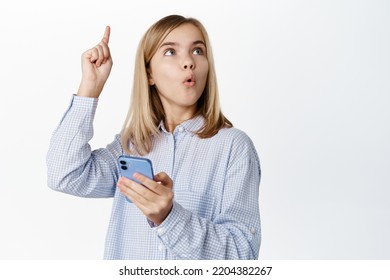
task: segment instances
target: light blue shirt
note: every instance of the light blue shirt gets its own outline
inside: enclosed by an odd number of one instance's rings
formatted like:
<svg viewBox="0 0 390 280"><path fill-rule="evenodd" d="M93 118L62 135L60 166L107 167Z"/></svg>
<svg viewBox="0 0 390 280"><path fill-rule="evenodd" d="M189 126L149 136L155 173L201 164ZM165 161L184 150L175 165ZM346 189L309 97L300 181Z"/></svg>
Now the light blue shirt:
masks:
<svg viewBox="0 0 390 280"><path fill-rule="evenodd" d="M261 237L259 205L260 164L254 145L245 133L235 128L224 128L211 138L201 139L194 133L204 125L204 117L198 116L177 126L173 134L167 131L162 122L160 126L160 136L153 139L153 150L145 156L152 161L155 173L166 172L173 180L174 201L172 211L160 226L153 225L133 203L129 203L116 186L119 176L118 157L124 153L120 141L120 136L116 135L114 141L105 148L92 151L88 143L93 135L93 121L98 99L73 96L72 102L52 136L47 157L48 177L48 186L55 190L82 197L114 197L111 217L106 238L104 259L258 259Z"/></svg>

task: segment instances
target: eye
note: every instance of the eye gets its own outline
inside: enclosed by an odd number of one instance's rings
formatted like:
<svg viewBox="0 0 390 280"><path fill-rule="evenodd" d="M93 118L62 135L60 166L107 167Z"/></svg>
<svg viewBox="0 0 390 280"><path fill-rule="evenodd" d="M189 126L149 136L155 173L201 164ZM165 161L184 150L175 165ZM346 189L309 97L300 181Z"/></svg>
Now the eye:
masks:
<svg viewBox="0 0 390 280"><path fill-rule="evenodd" d="M176 52L172 49L169 49L165 51L164 54L166 56L171 56Z"/></svg>
<svg viewBox="0 0 390 280"><path fill-rule="evenodd" d="M203 55L204 53L203 49L201 48L196 48L193 50L193 54L198 55Z"/></svg>

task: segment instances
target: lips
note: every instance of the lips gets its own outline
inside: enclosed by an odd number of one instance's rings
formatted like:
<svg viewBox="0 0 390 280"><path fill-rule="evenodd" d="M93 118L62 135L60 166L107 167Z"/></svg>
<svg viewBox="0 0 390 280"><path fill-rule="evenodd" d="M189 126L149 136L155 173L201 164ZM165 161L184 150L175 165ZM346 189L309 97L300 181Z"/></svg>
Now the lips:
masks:
<svg viewBox="0 0 390 280"><path fill-rule="evenodd" d="M195 85L196 83L196 79L194 75L192 74L188 76L184 79L183 84L188 87L191 87Z"/></svg>

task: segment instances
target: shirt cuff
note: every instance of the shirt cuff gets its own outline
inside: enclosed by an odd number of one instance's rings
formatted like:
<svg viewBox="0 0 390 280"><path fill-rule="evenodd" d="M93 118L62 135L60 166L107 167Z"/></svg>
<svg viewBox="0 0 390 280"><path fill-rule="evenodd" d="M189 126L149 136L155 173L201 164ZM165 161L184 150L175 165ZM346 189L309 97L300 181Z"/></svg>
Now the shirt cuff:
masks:
<svg viewBox="0 0 390 280"><path fill-rule="evenodd" d="M187 223L188 220L190 220L192 213L184 208L177 202L173 201L173 206L171 211L165 220L157 227L153 222L148 223L155 226L152 228L157 232L158 237L165 239L169 244L169 236L173 237L179 235L182 231ZM171 233L167 236L166 233Z"/></svg>
<svg viewBox="0 0 390 280"><path fill-rule="evenodd" d="M98 102L98 98L88 97L78 96L74 94L72 96L72 105L90 106L92 105L92 107L96 107Z"/></svg>

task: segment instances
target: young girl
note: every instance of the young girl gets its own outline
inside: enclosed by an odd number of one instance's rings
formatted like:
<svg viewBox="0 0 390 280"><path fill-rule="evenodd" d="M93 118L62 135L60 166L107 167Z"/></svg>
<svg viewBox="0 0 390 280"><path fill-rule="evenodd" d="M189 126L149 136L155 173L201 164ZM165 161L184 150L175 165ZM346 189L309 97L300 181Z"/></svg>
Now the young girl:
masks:
<svg viewBox="0 0 390 280"><path fill-rule="evenodd" d="M233 127L220 110L214 62L207 32L201 23L196 19L173 15L159 20L146 32L139 45L137 52L131 105L121 133L105 148L92 151L88 143L93 135L93 120L99 96L110 73L112 62L109 46L110 28L106 28L104 36L99 44L82 55L82 79L78 92L52 136L47 158L49 186L55 190L83 197L114 197L112 212L106 239L104 259L257 259L261 241L259 205L260 164L253 143L245 133ZM120 176L117 160L120 155L131 155L151 159L156 174L153 181L140 174L134 174L134 178L142 184Z"/></svg>

